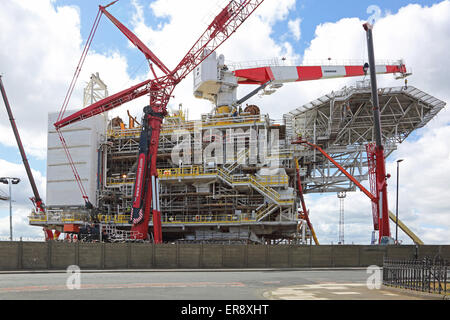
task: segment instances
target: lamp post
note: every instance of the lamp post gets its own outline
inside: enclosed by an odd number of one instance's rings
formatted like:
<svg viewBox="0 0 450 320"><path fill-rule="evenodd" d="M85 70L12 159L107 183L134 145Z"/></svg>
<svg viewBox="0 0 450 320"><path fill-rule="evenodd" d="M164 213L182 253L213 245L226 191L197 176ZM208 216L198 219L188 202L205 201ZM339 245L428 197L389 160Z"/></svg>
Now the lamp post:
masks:
<svg viewBox="0 0 450 320"><path fill-rule="evenodd" d="M399 164L405 159L400 159L396 161L397 163L397 182L396 207L396 244L398 244L398 202L399 184Z"/></svg>
<svg viewBox="0 0 450 320"><path fill-rule="evenodd" d="M2 177L1 179L0 177L0 182L4 184L8 184L9 186L9 198L10 218L10 241L14 240L13 239L12 224L12 198L11 185L13 184L17 184L21 181L20 180L19 178L6 177Z"/></svg>

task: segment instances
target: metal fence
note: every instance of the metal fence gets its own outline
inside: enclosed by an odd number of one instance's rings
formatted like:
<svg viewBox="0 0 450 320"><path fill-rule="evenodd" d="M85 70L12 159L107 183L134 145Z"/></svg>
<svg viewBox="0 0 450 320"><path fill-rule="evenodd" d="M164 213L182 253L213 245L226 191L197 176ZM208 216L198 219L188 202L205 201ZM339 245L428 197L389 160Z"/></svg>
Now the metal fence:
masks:
<svg viewBox="0 0 450 320"><path fill-rule="evenodd" d="M448 272L449 270L447 261L438 256L432 259L432 258L427 257L420 260L400 260L384 259L383 268L383 283L384 285L431 293L436 293L446 295L450 294L450 285L448 282Z"/></svg>

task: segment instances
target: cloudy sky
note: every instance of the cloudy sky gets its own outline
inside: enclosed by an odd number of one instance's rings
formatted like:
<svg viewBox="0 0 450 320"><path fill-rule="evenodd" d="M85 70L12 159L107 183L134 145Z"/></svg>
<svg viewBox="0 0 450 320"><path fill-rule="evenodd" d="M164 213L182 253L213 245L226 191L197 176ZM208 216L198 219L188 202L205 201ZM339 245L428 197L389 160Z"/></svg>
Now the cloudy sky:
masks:
<svg viewBox="0 0 450 320"><path fill-rule="evenodd" d="M374 33L377 59L403 59L414 74L408 79L410 84L446 102L450 101L450 66L447 61L450 44L450 1L400 0L393 1L355 0L266 0L248 20L217 52L225 55L226 61L239 62L286 57L299 60L348 59L366 60L367 54L363 22L376 18ZM45 200L47 113L59 111L98 9L98 1L86 0L1 0L0 6L0 70L38 187ZM399 198L400 218L427 244L450 243L450 113L447 106L436 118L405 141L388 159L387 168L392 177L389 182L390 209L395 212L396 168L395 161L402 157ZM169 68L174 68L226 1L212 0L155 0L121 0L108 10L141 38ZM92 72L98 72L112 94L148 78L149 72L145 59L107 19L103 16L68 109L78 109L81 105L83 88ZM28 199L32 194L4 108L0 115L0 176L20 177L23 182L13 187L14 238L43 239L42 229L28 226L27 215L32 207ZM355 79L338 79L316 82L287 84L275 94L264 98L255 97L250 101L275 118L324 94L354 83ZM345 243L370 243L372 224L370 202L359 192L348 194L345 200ZM338 239L338 200L335 193L307 198L312 220L321 243L336 243ZM208 102L192 97L192 76L188 76L176 89L169 106L175 108L181 103L189 109L189 119L195 119L212 108ZM0 240L9 237L9 204L3 201L0 205ZM127 110L139 117L146 100L139 99L110 114L125 116ZM379 76L379 87L403 85L391 76ZM254 88L243 87L238 92L239 97ZM412 243L401 231L399 237L405 243ZM0 191L8 193L7 185L0 185Z"/></svg>

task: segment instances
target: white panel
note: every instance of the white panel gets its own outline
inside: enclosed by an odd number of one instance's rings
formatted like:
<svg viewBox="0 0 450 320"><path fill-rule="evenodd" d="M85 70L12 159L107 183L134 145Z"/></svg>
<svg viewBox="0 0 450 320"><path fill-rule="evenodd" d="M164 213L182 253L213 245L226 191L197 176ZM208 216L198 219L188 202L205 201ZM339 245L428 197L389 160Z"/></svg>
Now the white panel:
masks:
<svg viewBox="0 0 450 320"><path fill-rule="evenodd" d="M387 71L387 69L385 65L378 65L374 68L376 69L376 73L386 73Z"/></svg>
<svg viewBox="0 0 450 320"><path fill-rule="evenodd" d="M72 170L68 164L67 165L51 166L47 166L47 177L48 175L47 181L52 182L56 181L67 180L75 180ZM88 162L84 164L76 164L77 171L80 177L87 180L90 178L90 167Z"/></svg>
<svg viewBox="0 0 450 320"><path fill-rule="evenodd" d="M46 203L47 206L59 206L80 205L84 205L84 201L79 190L77 186L76 181L69 182L47 183L47 190L52 192L47 192L47 196ZM84 183L87 181L83 181Z"/></svg>
<svg viewBox="0 0 450 320"><path fill-rule="evenodd" d="M346 75L346 73L345 66L323 66L322 68L323 78L327 78L342 77Z"/></svg>
<svg viewBox="0 0 450 320"><path fill-rule="evenodd" d="M298 74L297 68L292 66L274 66L276 67L271 67L271 69L275 79L275 82L279 81L284 82L292 82L297 81L299 77Z"/></svg>
<svg viewBox="0 0 450 320"><path fill-rule="evenodd" d="M97 171L97 149L100 136L105 134L107 121L107 114L96 116L79 122L64 128L62 132L79 175L83 181L83 186L87 193L91 203L95 203ZM48 130L47 169L47 197L46 202L47 206L78 205L83 205L84 201L64 150L58 135L55 130L53 124L58 117L58 113L51 113L48 117ZM76 111L69 111L64 116L68 116Z"/></svg>
<svg viewBox="0 0 450 320"><path fill-rule="evenodd" d="M60 149L53 149L47 151L47 166L62 164L68 164L69 162L65 153L61 147ZM90 148L71 148L70 153L72 158L75 163L80 162L89 162L89 158L91 153Z"/></svg>
<svg viewBox="0 0 450 320"><path fill-rule="evenodd" d="M92 130L88 129L89 130L82 130L63 132L63 136L66 143L68 147L76 146L77 147L83 146L84 147L90 147L92 134ZM59 137L58 133L49 133L48 146L49 149L56 148L62 148L62 144Z"/></svg>

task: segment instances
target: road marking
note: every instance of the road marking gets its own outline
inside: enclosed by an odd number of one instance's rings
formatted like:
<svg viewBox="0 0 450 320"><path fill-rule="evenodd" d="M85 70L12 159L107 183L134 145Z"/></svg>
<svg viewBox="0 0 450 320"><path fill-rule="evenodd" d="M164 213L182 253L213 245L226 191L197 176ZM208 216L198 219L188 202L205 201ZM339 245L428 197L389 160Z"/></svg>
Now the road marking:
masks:
<svg viewBox="0 0 450 320"><path fill-rule="evenodd" d="M339 292L330 292L337 295L359 295L362 293L356 292L346 291L343 291Z"/></svg>
<svg viewBox="0 0 450 320"><path fill-rule="evenodd" d="M400 296L398 294L388 293L383 293L384 295L389 296Z"/></svg>
<svg viewBox="0 0 450 320"><path fill-rule="evenodd" d="M198 287L245 287L244 283L238 282L227 282L223 283L215 282L175 282L171 283L146 283L124 284L82 284L79 289L127 289L150 288L167 288L171 287L175 288ZM62 290L69 290L66 285L54 285L52 286L26 286L20 287L0 288L0 293L7 292L32 292L39 291Z"/></svg>
<svg viewBox="0 0 450 320"><path fill-rule="evenodd" d="M364 284L360 284L334 283L321 283L317 284L310 284L294 286L285 287L281 287L276 289L272 291L266 292L265 296L268 298L286 300L328 300L333 298L325 298L331 295L336 295L343 296L347 295L351 296L360 295L362 294L360 292L352 291L351 288L354 290L355 288L360 287L362 288L367 286Z"/></svg>

